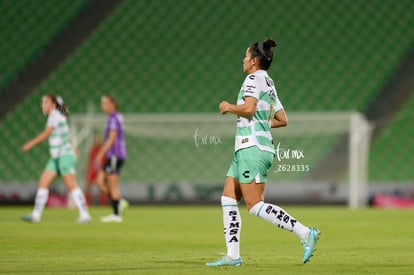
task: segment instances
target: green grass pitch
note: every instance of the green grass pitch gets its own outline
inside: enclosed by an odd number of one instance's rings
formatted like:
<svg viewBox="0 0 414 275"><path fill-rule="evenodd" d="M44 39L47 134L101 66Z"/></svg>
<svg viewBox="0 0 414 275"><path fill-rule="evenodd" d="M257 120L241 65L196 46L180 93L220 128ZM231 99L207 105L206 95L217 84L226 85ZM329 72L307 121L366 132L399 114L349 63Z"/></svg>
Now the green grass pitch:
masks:
<svg viewBox="0 0 414 275"><path fill-rule="evenodd" d="M41 224L28 224L21 221L20 216L31 211L30 207L0 207L0 274L11 274L43 273L52 274L265 274L414 274L414 212L410 210L385 210L371 209L351 210L340 207L301 207L285 206L287 211L305 224L318 227L322 233L315 255L306 265L301 263L302 251L299 241L294 234L280 229L265 221L251 215L242 207L242 215L241 252L244 263L241 267L206 267L204 263L220 257L219 252L225 252L222 224L221 207L217 206L161 206L133 206L128 209L124 222L120 224L102 224L99 220L100 216L109 213L109 208L94 207L90 210L94 220L91 224L76 225L77 211L68 209L46 209Z"/></svg>

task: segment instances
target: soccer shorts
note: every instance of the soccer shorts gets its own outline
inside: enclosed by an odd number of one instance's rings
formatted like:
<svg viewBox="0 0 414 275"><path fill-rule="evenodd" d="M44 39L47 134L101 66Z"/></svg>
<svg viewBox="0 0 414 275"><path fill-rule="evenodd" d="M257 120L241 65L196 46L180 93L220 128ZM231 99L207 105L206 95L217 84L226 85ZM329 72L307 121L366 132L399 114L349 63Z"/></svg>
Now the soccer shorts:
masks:
<svg viewBox="0 0 414 275"><path fill-rule="evenodd" d="M117 158L116 156L108 157L103 167L103 172L104 170L105 174L119 174L120 171L124 163L124 160L122 159Z"/></svg>
<svg viewBox="0 0 414 275"><path fill-rule="evenodd" d="M57 158L51 158L46 165L45 170L51 171L63 176L69 174L75 174L75 165L77 160L75 156L73 155L64 155Z"/></svg>
<svg viewBox="0 0 414 275"><path fill-rule="evenodd" d="M241 183L252 183L254 179L256 183L266 183L268 171L272 164L274 156L274 154L270 152L261 150L256 146L246 148L235 151L232 163L228 171L226 176L235 178Z"/></svg>

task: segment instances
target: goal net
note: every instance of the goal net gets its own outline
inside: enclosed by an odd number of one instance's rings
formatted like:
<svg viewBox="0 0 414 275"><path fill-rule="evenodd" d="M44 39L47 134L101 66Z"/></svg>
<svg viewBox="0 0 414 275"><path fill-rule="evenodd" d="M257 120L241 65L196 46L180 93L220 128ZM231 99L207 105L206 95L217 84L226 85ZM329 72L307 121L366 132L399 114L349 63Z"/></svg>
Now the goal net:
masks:
<svg viewBox="0 0 414 275"><path fill-rule="evenodd" d="M217 201L220 197L226 173L232 159L236 126L236 117L230 114L224 115L208 113L139 113L123 115L128 156L122 171L121 182L121 189L125 197L133 201L162 203L181 202L199 203ZM288 113L289 123L287 127L272 129L276 151L273 165L269 170L265 196L268 201L299 203L332 204L347 204L353 208L365 205L367 201L367 161L370 137L370 125L361 114L354 112L330 112L328 113ZM95 134L103 135L106 119L106 115L89 113L90 114L71 114L70 119L72 137L81 153L78 170L82 171L86 165L89 149L92 145Z"/></svg>

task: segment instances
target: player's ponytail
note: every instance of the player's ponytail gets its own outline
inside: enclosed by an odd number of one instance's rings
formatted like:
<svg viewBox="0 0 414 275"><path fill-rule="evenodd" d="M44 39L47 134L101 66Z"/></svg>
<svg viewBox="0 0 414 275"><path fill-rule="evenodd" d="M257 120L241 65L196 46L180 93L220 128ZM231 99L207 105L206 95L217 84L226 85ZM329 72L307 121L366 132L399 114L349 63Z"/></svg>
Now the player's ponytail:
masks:
<svg viewBox="0 0 414 275"><path fill-rule="evenodd" d="M69 111L68 108L64 102L61 96L56 96L56 100L57 104L56 106L57 110L65 116L67 117L69 115Z"/></svg>
<svg viewBox="0 0 414 275"><path fill-rule="evenodd" d="M50 98L55 105L57 110L62 114L67 117L69 114L69 110L65 103L64 104L63 97L52 94L48 94L50 95L45 95Z"/></svg>
<svg viewBox="0 0 414 275"><path fill-rule="evenodd" d="M275 40L271 38L269 38L261 42L257 42L253 44L249 47L251 54L252 57L258 57L261 69L268 70L273 60L273 56L274 56L272 48L277 46L277 44Z"/></svg>

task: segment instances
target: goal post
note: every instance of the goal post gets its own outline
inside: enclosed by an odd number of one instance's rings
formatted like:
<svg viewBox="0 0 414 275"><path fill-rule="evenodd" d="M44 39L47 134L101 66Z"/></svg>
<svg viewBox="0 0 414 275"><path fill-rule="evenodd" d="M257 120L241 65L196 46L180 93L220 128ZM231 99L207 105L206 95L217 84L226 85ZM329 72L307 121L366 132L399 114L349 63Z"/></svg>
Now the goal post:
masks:
<svg viewBox="0 0 414 275"><path fill-rule="evenodd" d="M229 114L225 115L210 113L128 113L123 115L128 157L122 172L121 183L122 190L132 201L153 202L209 202L218 200L226 173L232 158L236 125L236 116ZM268 183L266 187L266 199L284 202L326 204L347 204L351 209L366 205L368 201L367 186L367 165L370 141L371 127L362 114L355 112L288 112L289 123L287 127L272 129L276 153L273 164L268 173ZM78 170L86 166L88 148L92 145L93 135L97 133L103 135L106 119L105 115L88 112L84 114L71 114L70 119L72 137L81 153Z"/></svg>
<svg viewBox="0 0 414 275"><path fill-rule="evenodd" d="M361 206L367 205L368 199L368 189L367 185L368 179L368 164L370 143L371 139L372 127L362 114L358 113L351 113L350 122L350 129L349 133L350 137L349 156L349 197L348 204L350 208L357 208Z"/></svg>

